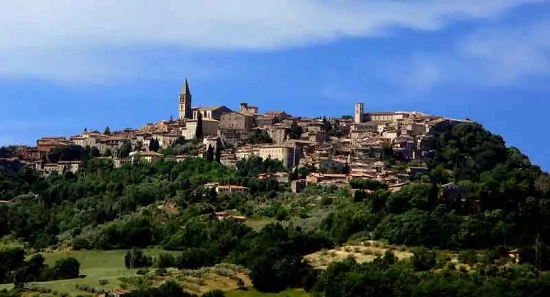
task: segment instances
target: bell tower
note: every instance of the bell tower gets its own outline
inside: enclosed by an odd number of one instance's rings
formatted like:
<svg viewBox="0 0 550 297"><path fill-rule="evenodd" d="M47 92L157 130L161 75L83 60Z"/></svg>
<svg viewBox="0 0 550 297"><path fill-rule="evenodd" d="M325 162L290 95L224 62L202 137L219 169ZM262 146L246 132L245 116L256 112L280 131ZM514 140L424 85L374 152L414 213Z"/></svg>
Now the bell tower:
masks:
<svg viewBox="0 0 550 297"><path fill-rule="evenodd" d="M187 79L185 79L185 81L181 91L179 95L179 119L192 119L193 115L192 114L191 101L192 97Z"/></svg>
<svg viewBox="0 0 550 297"><path fill-rule="evenodd" d="M354 122L359 124L363 122L364 114L364 104L362 103L356 103L355 106Z"/></svg>

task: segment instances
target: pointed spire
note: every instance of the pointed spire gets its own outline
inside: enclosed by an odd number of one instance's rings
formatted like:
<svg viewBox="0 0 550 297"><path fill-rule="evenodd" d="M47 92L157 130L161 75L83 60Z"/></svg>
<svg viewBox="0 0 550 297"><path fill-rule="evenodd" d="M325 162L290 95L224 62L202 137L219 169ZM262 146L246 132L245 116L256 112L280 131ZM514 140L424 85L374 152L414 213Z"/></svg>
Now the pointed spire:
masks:
<svg viewBox="0 0 550 297"><path fill-rule="evenodd" d="M185 81L181 91L181 94L186 95L190 94L189 84L188 83L187 78L185 78Z"/></svg>

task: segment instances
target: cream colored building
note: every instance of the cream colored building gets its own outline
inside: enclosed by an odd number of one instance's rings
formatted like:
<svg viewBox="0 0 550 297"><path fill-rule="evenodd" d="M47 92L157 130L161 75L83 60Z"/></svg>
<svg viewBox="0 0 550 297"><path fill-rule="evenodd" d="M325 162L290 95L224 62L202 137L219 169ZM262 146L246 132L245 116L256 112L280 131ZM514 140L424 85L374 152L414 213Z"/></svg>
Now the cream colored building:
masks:
<svg viewBox="0 0 550 297"><path fill-rule="evenodd" d="M219 121L214 119L204 118L203 117L202 122L203 137L213 136L217 136L218 133ZM196 135L197 124L197 120L188 120L185 127L181 131L182 136L186 139L195 139Z"/></svg>
<svg viewBox="0 0 550 297"><path fill-rule="evenodd" d="M285 167L289 168L294 166L296 160L295 159L295 148L289 145L275 144L270 145L256 146L247 146L238 148L235 155L237 160L245 159L254 156L260 157L265 160L267 158L279 160L282 162Z"/></svg>
<svg viewBox="0 0 550 297"><path fill-rule="evenodd" d="M139 160L139 161L143 161L151 163L151 162L155 162L161 159L163 155L159 153L153 152L145 152L135 151L130 153L131 162L134 163Z"/></svg>
<svg viewBox="0 0 550 297"><path fill-rule="evenodd" d="M281 161L285 167L289 168L294 166L294 154L295 148L283 145L279 145L275 144L276 145L268 145L262 146L258 148L258 156L264 159L270 158L272 159L276 159Z"/></svg>
<svg viewBox="0 0 550 297"><path fill-rule="evenodd" d="M274 143L278 144L284 142L287 136L288 132L286 128L284 127L282 127L278 126L280 127L275 127L268 129L267 128L267 132Z"/></svg>
<svg viewBox="0 0 550 297"><path fill-rule="evenodd" d="M241 186L233 185L218 185L215 190L217 194L238 194L245 195L249 193L249 188Z"/></svg>
<svg viewBox="0 0 550 297"><path fill-rule="evenodd" d="M388 140L387 142L391 143L395 142L393 141L399 137L399 133L398 130L390 130L388 131L384 131L382 137Z"/></svg>
<svg viewBox="0 0 550 297"><path fill-rule="evenodd" d="M208 148L210 146L215 150L217 146L219 141L218 142L219 138L217 137L204 137L203 140L203 144L205 148Z"/></svg>

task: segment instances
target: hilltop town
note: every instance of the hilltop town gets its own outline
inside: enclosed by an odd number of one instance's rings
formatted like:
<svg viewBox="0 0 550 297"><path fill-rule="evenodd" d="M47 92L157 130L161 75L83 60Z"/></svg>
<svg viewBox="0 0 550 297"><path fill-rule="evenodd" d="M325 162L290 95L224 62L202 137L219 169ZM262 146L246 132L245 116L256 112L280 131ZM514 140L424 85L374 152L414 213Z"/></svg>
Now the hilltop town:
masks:
<svg viewBox="0 0 550 297"><path fill-rule="evenodd" d="M107 127L101 131L85 129L81 134L67 137L41 137L34 147L20 146L0 147L0 250L0 270L0 284L14 284L13 291L0 290L0 296L26 296L34 292L60 296L223 296L234 297L259 296L364 296L365 288L372 288L375 296L435 296L445 291L455 296L502 296L503 289L517 297L536 290L548 295L550 260L549 226L550 218L550 177L516 147L507 147L503 138L468 120L459 120L412 111L372 112L362 103L355 103L352 115L335 118L294 116L284 111L260 111L260 107L241 102L236 111L226 106L192 106L191 88L186 80L177 99L179 117L116 132Z"/></svg>
<svg viewBox="0 0 550 297"><path fill-rule="evenodd" d="M186 78L178 98L178 118L145 124L143 127L113 131L107 128L102 132L95 130L85 130L80 135L69 136L43 137L37 140L35 147L21 146L12 147L16 152L20 161L46 177L53 172L78 171L81 165L80 160L51 160L47 157L55 149L72 145L76 145L92 150L94 156L112 160L116 168L136 161L155 162L162 159L181 161L187 158L205 158L209 151L217 151L220 164L234 167L239 160L255 156L280 160L286 169L299 168L313 168L306 178L292 181L292 189L296 191L308 184L323 184L346 185L351 178L380 180L392 187L399 187L421 177L428 170L421 160L428 152L424 145L430 136L430 130L434 125L443 121L463 121L413 111L377 112L366 111L363 103L355 104L353 116L334 118L319 117L315 118L294 116L282 111L260 112L260 107L241 102L237 111L225 106L194 106L191 89ZM288 180L287 171L273 174L279 179ZM408 166L388 166L395 158Z"/></svg>

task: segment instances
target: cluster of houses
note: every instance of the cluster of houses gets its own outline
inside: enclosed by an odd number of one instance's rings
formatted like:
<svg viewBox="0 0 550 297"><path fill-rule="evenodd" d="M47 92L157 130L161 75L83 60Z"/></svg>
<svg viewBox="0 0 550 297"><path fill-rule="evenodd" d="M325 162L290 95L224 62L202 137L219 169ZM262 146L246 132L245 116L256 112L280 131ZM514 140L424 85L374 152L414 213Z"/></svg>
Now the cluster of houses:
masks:
<svg viewBox="0 0 550 297"><path fill-rule="evenodd" d="M338 118L316 118L294 117L283 111L271 111L260 113L259 108L242 102L237 111L225 106L191 107L192 97L187 79L179 95L178 106L179 118L146 124L142 128L100 132L96 130L84 130L81 134L68 137L45 137L38 139L35 147L19 146L15 147L22 161L44 175L54 172L77 172L81 165L79 161L48 162L46 156L56 148L71 145L95 148L106 158L112 159L116 168L140 160L152 162L165 158L181 161L191 157L204 157L207 148L222 145L220 162L227 166L234 166L239 160L255 156L280 160L286 168L304 167L315 168L317 172L309 174L306 179L298 182L308 184L345 184L352 178L374 179L398 186L408 183L412 174L421 173L426 169L421 166L408 168L406 172L397 172L381 161L389 149L406 160L420 160L429 152L424 148L432 127L442 121L460 121L417 112L365 112L362 102L355 105L354 116ZM196 140L199 144L195 155L164 155L161 151L172 146L177 140ZM253 144L247 142L247 138L257 128L271 138L271 143ZM132 148L130 155L122 156L119 152L124 144ZM243 189L218 187L216 191L240 191ZM158 151L149 150L151 141L158 142Z"/></svg>

